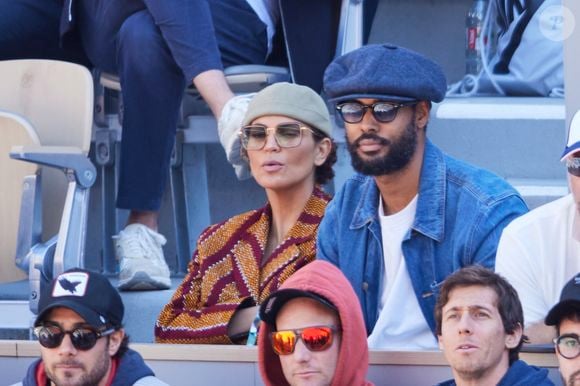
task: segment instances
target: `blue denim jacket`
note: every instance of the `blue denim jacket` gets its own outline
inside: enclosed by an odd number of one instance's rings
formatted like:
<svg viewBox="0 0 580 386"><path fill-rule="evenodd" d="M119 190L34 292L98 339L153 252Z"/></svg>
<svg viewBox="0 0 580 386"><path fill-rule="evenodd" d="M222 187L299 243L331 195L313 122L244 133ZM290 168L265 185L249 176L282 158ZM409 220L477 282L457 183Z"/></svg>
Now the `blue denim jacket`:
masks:
<svg viewBox="0 0 580 386"><path fill-rule="evenodd" d="M496 249L503 228L515 218L527 212L526 204L516 191L506 181L490 172L459 161L447 155L427 140L420 179L417 207L413 226L403 239L402 249L414 290L423 314L431 330L435 333L434 309L441 282L450 274L461 267L476 263L494 269ZM369 335L377 321L381 282L384 271L382 240L378 209L380 193L372 177L358 174L350 178L329 204L318 231L317 248L318 258L329 261L339 267L350 281L361 303ZM402 315L392 315L402 319Z"/></svg>

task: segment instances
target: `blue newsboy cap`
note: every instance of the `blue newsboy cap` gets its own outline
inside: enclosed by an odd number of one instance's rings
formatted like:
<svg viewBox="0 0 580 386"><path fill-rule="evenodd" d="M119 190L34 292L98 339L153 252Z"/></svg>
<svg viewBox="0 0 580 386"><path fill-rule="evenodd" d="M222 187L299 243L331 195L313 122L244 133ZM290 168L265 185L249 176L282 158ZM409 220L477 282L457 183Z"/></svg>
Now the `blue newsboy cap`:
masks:
<svg viewBox="0 0 580 386"><path fill-rule="evenodd" d="M412 50L390 44L370 44L362 47L337 58L327 67L324 76L324 89L330 101L335 103L359 98L372 98L398 102L417 101L421 100L439 102L443 100L447 89L447 84L445 76L440 66L435 62Z"/></svg>

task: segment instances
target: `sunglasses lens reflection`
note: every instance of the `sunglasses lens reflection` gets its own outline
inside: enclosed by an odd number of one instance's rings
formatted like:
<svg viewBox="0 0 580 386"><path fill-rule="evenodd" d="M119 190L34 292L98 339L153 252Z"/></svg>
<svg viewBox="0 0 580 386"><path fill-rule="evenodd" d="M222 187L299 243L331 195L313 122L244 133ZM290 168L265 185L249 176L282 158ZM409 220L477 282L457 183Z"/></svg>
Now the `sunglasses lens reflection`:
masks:
<svg viewBox="0 0 580 386"><path fill-rule="evenodd" d="M279 355L286 355L291 354L294 350L296 342L296 334L292 331L280 331L274 333L272 337L273 347L274 351Z"/></svg>
<svg viewBox="0 0 580 386"><path fill-rule="evenodd" d="M330 347L332 340L333 330L329 327L310 327L300 330L293 330L277 331L272 333L272 346L274 351L279 355L288 355L294 352L295 346L299 337L310 351L323 351Z"/></svg>
<svg viewBox="0 0 580 386"><path fill-rule="evenodd" d="M312 351L320 351L324 350L331 344L332 340L332 331L328 328L309 328L303 330L301 337L306 346Z"/></svg>
<svg viewBox="0 0 580 386"><path fill-rule="evenodd" d="M374 117L378 122L387 123L391 122L396 118L398 110L405 105L399 104L399 105L383 102L385 103L379 102L369 105L353 102L349 102L338 105L337 108L343 120L348 123L358 123L362 121L367 108L370 109Z"/></svg>
<svg viewBox="0 0 580 386"><path fill-rule="evenodd" d="M566 164L568 173L574 176L579 177L580 177L580 158L574 157L573 157L566 160Z"/></svg>

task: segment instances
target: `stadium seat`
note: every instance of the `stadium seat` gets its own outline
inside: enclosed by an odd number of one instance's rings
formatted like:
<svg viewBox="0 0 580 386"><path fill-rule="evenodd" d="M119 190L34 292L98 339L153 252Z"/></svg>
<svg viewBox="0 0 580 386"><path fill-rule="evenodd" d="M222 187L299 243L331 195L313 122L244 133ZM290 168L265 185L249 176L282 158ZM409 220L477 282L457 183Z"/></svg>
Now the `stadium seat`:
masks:
<svg viewBox="0 0 580 386"><path fill-rule="evenodd" d="M24 190L21 206L23 211L20 220L16 261L21 269L28 269L31 283L31 311L35 311L41 271L48 276L70 268L84 266L84 249L89 190L96 179L96 170L87 157L90 145L93 119L93 80L89 71L84 67L71 63L48 60L11 60L0 62L0 110L7 112L2 122L2 129L20 125L19 131L35 132L36 138L30 133L31 140L18 142L18 138L12 138L10 157L41 166L35 174L36 179L28 181L34 185L33 191ZM42 224L36 222L42 218ZM12 226L16 228L16 220Z"/></svg>
<svg viewBox="0 0 580 386"><path fill-rule="evenodd" d="M14 261L17 256L20 260L29 252L24 250L27 244L30 248L30 242L20 241L17 247L17 234L21 232L17 224L21 227L33 216L33 203L23 197L32 197L35 188L38 169L36 165L20 162L10 159L9 153L13 144L26 145L39 145L39 139L31 125L21 117L12 113L0 111L0 163L0 213L0 260L0 282L11 282L26 278L26 272L18 268ZM39 239L38 233L34 236L30 233L28 240Z"/></svg>

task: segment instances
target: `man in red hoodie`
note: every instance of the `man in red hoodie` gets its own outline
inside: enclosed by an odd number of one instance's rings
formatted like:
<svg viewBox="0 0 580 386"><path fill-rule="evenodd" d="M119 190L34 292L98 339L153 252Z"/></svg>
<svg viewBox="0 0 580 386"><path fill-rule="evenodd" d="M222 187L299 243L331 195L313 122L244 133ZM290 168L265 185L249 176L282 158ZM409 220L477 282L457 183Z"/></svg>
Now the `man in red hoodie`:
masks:
<svg viewBox="0 0 580 386"><path fill-rule="evenodd" d="M260 372L265 385L312 385L326 386L350 385L354 386L373 385L365 379L368 368L368 351L364 321L356 295L347 279L338 268L328 262L316 260L295 273L275 292L270 295L262 304L260 311L261 322L258 340Z"/></svg>

